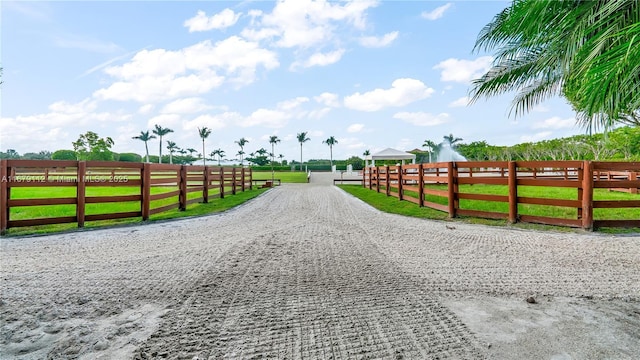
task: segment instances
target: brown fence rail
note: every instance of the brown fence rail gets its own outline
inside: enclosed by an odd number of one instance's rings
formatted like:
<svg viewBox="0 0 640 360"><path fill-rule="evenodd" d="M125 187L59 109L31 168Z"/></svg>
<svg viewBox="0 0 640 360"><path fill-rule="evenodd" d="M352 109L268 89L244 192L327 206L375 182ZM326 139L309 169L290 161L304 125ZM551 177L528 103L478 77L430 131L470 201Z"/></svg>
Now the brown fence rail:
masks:
<svg viewBox="0 0 640 360"><path fill-rule="evenodd" d="M108 220L140 217L145 221L151 215L175 209L186 210L188 205L198 202L206 203L212 198L219 198L252 188L252 169L226 167L116 162L92 161L16 160L0 160L0 233L4 234L8 228L69 223L77 223L78 227L83 227L86 221ZM11 210L35 206L71 206L75 208L74 213L62 216L12 219ZM114 202L129 204L130 211L116 212L100 212L100 205ZM39 195L26 198L17 198L12 195L12 189L29 188L40 193ZM112 188L114 194L87 195L90 188ZM54 193L61 188L72 188L73 196L68 194L62 197L55 197L46 192Z"/></svg>
<svg viewBox="0 0 640 360"><path fill-rule="evenodd" d="M468 216L506 220L513 223L518 221L590 229L601 227L640 227L640 219L594 219L594 209L636 208L640 207L640 199L622 200L594 200L594 189L606 189L637 194L640 187L640 162L547 161L497 161L493 162L454 162L372 167L363 170L363 187L423 206L449 213L449 217ZM573 188L576 192L575 199L561 199L520 196L518 190L525 186ZM571 218L566 217L530 215L519 209L519 205L557 207L575 209L575 216ZM464 184L502 185L506 188L504 194L487 194L464 192L459 187ZM460 203L461 199L500 203L505 211L490 211L461 207Z"/></svg>

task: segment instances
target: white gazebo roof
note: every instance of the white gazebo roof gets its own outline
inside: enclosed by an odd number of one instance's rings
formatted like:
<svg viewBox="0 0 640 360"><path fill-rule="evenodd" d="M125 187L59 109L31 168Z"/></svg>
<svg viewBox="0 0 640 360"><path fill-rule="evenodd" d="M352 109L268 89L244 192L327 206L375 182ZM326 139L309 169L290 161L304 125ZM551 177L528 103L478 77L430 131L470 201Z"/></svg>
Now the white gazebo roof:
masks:
<svg viewBox="0 0 640 360"><path fill-rule="evenodd" d="M369 161L370 160L415 160L416 156L417 155L390 148L388 148L373 154L367 157Z"/></svg>
<svg viewBox="0 0 640 360"><path fill-rule="evenodd" d="M381 151L365 157L365 161L372 161L372 166L375 162L375 160L401 160L404 165L405 160L410 160L415 164L416 155L402 151L390 148L388 148Z"/></svg>

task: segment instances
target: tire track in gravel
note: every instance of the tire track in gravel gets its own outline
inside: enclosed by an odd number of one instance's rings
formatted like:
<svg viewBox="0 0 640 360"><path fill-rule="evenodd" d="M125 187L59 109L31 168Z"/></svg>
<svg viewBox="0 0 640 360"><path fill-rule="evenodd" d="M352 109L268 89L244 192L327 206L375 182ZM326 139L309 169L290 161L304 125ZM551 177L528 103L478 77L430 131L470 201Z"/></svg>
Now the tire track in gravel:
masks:
<svg viewBox="0 0 640 360"><path fill-rule="evenodd" d="M334 188L313 185L285 186L269 192L253 211L263 218L258 224L271 224L265 229L252 229L252 221L246 224L248 241L227 251L203 276L183 304L166 315L160 327L136 352L135 358L241 358L316 359L387 358L483 358L482 353L473 335L457 317L426 292L420 279L404 274L379 251L372 238L378 235L371 222L355 213L345 202L345 196Z"/></svg>

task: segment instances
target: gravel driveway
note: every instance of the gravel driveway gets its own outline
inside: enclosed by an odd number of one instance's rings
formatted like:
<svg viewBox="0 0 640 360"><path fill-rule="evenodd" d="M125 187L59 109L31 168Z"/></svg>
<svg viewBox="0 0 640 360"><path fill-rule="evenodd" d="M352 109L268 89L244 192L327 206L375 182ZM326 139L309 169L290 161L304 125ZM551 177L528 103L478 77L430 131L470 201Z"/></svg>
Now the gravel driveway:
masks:
<svg viewBox="0 0 640 360"><path fill-rule="evenodd" d="M478 358L633 359L640 353L640 237L529 231L415 219L381 213L329 184L329 176L313 176L311 184L284 184L233 210L218 215L146 225L36 237L0 239L0 359L77 358L81 359L164 358L189 359L375 359L474 359ZM532 296L536 303L524 301Z"/></svg>

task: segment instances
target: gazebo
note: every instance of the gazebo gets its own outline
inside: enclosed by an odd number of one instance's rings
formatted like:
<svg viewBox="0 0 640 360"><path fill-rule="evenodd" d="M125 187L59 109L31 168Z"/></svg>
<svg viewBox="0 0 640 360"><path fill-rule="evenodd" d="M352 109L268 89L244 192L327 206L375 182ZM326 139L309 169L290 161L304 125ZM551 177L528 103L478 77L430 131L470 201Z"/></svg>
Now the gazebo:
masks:
<svg viewBox="0 0 640 360"><path fill-rule="evenodd" d="M414 165L415 163L416 155L402 151L390 148L388 148L378 152L365 157L365 167L369 166L368 165L368 161L371 160L371 166L375 166L375 160L400 160L404 166L406 160L411 160Z"/></svg>

